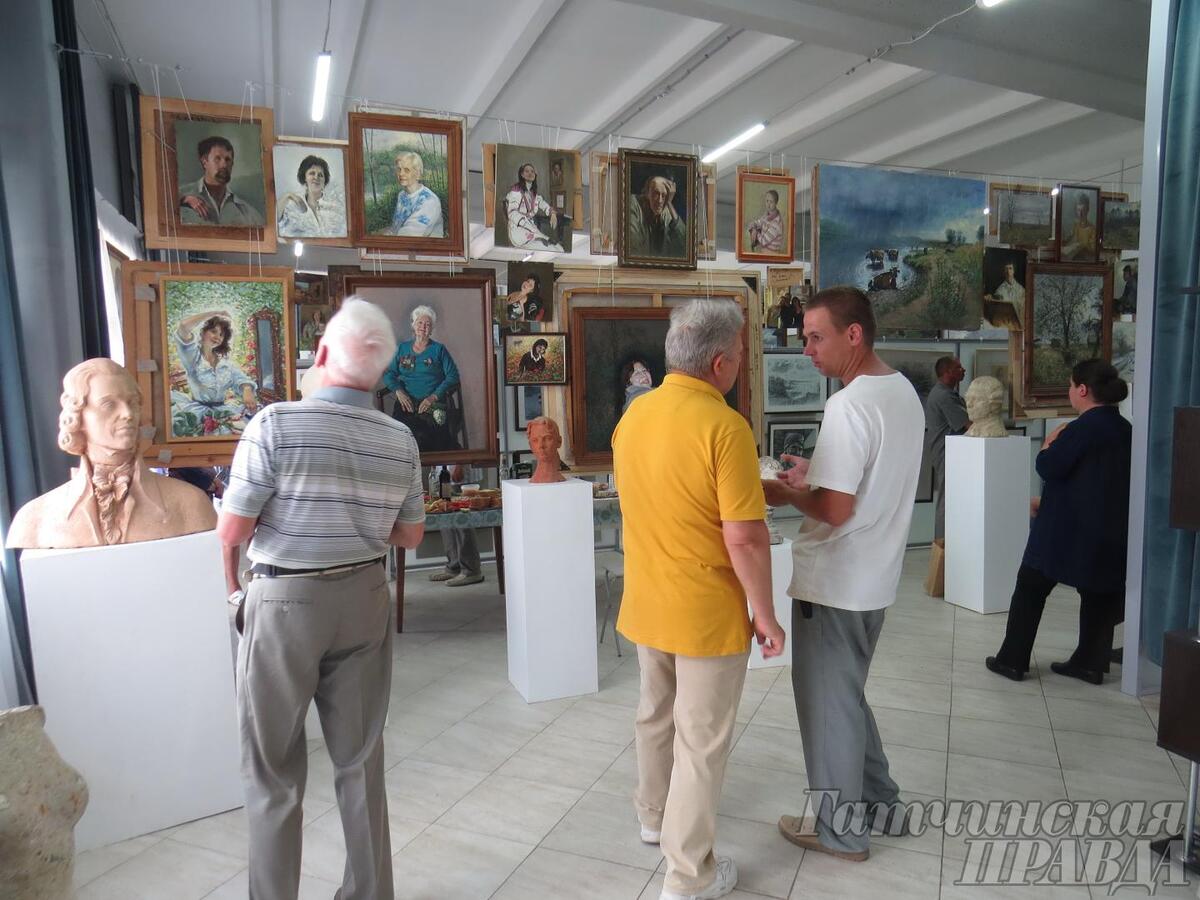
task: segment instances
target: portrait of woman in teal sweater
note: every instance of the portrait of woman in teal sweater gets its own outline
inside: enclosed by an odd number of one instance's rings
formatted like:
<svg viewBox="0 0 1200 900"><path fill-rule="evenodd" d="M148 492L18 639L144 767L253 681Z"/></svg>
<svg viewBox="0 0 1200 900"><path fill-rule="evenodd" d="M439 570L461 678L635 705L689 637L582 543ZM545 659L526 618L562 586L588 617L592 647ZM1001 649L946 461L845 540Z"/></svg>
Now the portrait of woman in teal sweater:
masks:
<svg viewBox="0 0 1200 900"><path fill-rule="evenodd" d="M396 402L393 408L393 417L410 427L421 451L459 450L459 445L449 427L446 401L448 392L461 382L459 371L447 347L431 338L437 319L436 311L422 304L411 312L413 338L400 343L393 359L383 376L385 386L395 394Z"/></svg>

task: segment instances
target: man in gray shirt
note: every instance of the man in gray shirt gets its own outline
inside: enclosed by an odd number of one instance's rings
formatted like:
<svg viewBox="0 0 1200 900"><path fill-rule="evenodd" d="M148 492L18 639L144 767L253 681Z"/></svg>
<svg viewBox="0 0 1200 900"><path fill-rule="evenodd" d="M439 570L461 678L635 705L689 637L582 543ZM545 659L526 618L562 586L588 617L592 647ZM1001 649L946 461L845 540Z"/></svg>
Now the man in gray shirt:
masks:
<svg viewBox="0 0 1200 900"><path fill-rule="evenodd" d="M944 538L945 516L945 437L949 434L962 434L970 424L964 399L960 396L957 389L965 374L965 370L957 358L948 356L938 359L935 365L936 382L925 401L925 437L929 450L928 457L933 469L933 482L938 495L935 517L935 538Z"/></svg>

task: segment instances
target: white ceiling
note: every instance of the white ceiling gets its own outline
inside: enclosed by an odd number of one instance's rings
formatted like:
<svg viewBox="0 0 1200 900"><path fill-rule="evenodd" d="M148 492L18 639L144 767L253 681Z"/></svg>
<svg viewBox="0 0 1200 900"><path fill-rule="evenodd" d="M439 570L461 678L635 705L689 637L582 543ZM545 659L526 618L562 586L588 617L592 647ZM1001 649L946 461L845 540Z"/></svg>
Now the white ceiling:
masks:
<svg viewBox="0 0 1200 900"><path fill-rule="evenodd" d="M723 158L719 174L728 177L739 163L786 165L797 175L815 159L849 160L1055 180L1096 181L1138 193L1150 3L1139 0L1011 0L991 10L972 8L912 45L898 46L870 64L858 65L887 44L908 40L939 19L968 7L964 0L333 0L328 45L333 54L330 115L315 129L308 116L314 62L324 35L328 0L76 0L82 47L179 68L178 81L189 98L273 105L279 133L345 137L345 113L356 105L414 107L470 114L467 156L472 170L481 168L480 143L494 141L590 148L649 144L667 149L712 148L759 120L768 124L748 149ZM111 80L135 80L147 94L156 90L151 66L100 62ZM180 94L173 70L158 70L162 94ZM733 178L721 177L718 198L731 204Z"/></svg>

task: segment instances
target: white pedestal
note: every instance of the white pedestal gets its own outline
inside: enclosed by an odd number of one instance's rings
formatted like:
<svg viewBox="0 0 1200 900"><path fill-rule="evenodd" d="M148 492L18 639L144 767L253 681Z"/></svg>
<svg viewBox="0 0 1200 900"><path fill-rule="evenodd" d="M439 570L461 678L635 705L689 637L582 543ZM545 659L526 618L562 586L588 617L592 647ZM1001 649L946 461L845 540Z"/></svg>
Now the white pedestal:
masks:
<svg viewBox="0 0 1200 900"><path fill-rule="evenodd" d="M507 638L509 679L528 703L598 692L598 662L595 595L594 533L591 484L573 478L559 484L532 484L527 478L502 482L504 554L506 578Z"/></svg>
<svg viewBox="0 0 1200 900"><path fill-rule="evenodd" d="M86 778L91 799L75 833L76 849L83 851L242 806L240 756L227 607L220 546L214 531L163 540L99 548L24 551L21 565L38 699L46 711L46 730L63 758Z"/></svg>
<svg viewBox="0 0 1200 900"><path fill-rule="evenodd" d="M1029 491L1031 462L1027 437L983 438L952 436L946 438L945 601L981 613L1007 612L1028 535L1030 514Z"/></svg>
<svg viewBox="0 0 1200 900"><path fill-rule="evenodd" d="M790 648L790 632L792 605L792 600L787 591L790 584L793 569L792 554L792 540L784 539L782 543L770 546L773 594L775 615L786 636L784 652L778 656L765 660L762 655L762 648L752 636L748 668L753 669L788 665L791 659Z"/></svg>

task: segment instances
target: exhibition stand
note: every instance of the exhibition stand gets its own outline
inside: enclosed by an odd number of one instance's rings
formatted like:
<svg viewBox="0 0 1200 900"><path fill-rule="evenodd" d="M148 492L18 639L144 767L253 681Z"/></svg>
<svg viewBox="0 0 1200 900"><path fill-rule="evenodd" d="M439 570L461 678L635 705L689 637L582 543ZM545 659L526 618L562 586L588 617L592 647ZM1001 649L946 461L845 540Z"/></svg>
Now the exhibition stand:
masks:
<svg viewBox="0 0 1200 900"><path fill-rule="evenodd" d="M793 542L789 539L784 539L781 543L770 546L772 587L775 615L780 626L790 641L792 599L788 594L792 573L792 548ZM761 646L752 638L748 669L785 666L790 663L790 653L786 652L770 659L763 659ZM785 648L789 646L785 640Z"/></svg>
<svg viewBox="0 0 1200 900"><path fill-rule="evenodd" d="M1030 508L1029 489L1031 464L1028 437L982 438L949 435L945 442L946 539L945 601L981 613L1007 612L1013 585L1023 554L1029 530Z"/></svg>
<svg viewBox="0 0 1200 900"><path fill-rule="evenodd" d="M81 852L242 806L238 729L220 543L213 530L164 540L80 549L23 551L21 565L38 697L46 712L46 730L61 756L86 779L90 800L75 832L76 847Z"/></svg>
<svg viewBox="0 0 1200 900"><path fill-rule="evenodd" d="M503 543L507 572L506 594L508 667L509 679L528 703L598 692L598 677L592 484L575 479L540 485L525 479L502 481Z"/></svg>

